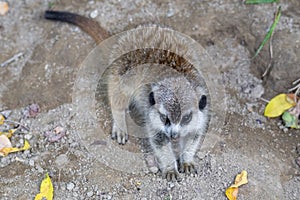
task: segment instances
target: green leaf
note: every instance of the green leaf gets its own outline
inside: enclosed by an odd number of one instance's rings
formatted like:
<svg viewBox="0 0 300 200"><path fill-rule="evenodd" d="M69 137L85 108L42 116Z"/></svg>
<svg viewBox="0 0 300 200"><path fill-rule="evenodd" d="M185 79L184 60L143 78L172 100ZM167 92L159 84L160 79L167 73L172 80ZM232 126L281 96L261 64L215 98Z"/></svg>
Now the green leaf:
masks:
<svg viewBox="0 0 300 200"><path fill-rule="evenodd" d="M284 122L286 127L294 128L299 129L300 129L300 125L298 124L298 120L297 116L294 115L287 111L285 111L282 116L282 118Z"/></svg>
<svg viewBox="0 0 300 200"><path fill-rule="evenodd" d="M260 52L261 50L264 46L268 40L269 40L273 33L277 24L278 24L279 20L281 16L281 7L280 5L276 13L275 19L269 30L266 35L264 39L261 43L255 54L252 59L256 57Z"/></svg>
<svg viewBox="0 0 300 200"><path fill-rule="evenodd" d="M280 1L278 0L246 0L246 2L244 3L249 4L256 4L271 3L276 3Z"/></svg>

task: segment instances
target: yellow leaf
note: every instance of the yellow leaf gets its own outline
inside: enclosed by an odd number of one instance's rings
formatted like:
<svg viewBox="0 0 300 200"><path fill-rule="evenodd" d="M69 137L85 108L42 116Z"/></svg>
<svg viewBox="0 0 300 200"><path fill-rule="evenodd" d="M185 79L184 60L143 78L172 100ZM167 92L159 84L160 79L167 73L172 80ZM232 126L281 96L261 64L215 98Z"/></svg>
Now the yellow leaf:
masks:
<svg viewBox="0 0 300 200"><path fill-rule="evenodd" d="M230 187L226 189L226 193L225 193L228 199L231 200L236 200L237 199L238 189L237 187Z"/></svg>
<svg viewBox="0 0 300 200"><path fill-rule="evenodd" d="M10 153L16 152L20 151L27 150L30 148L30 145L28 141L26 140L25 139L24 146L22 148L10 147L4 147L0 149L0 156L6 156Z"/></svg>
<svg viewBox="0 0 300 200"><path fill-rule="evenodd" d="M40 193L36 195L34 200L43 200L41 199L46 198L46 200L52 200L53 198L53 194L54 188L53 190L53 185L49 176L47 172L45 179L42 182L40 188Z"/></svg>
<svg viewBox="0 0 300 200"><path fill-rule="evenodd" d="M23 150L28 150L30 147L30 145L28 141L26 140L25 139L24 145L22 149Z"/></svg>
<svg viewBox="0 0 300 200"><path fill-rule="evenodd" d="M279 94L270 100L270 101L267 105L264 112L264 116L269 117L277 117L283 114L283 112L296 105L296 104L293 99L292 99L288 96L285 94Z"/></svg>
<svg viewBox="0 0 300 200"><path fill-rule="evenodd" d="M11 129L7 132L0 132L0 135L4 135L8 137L9 138L11 138L13 134L17 129Z"/></svg>
<svg viewBox="0 0 300 200"><path fill-rule="evenodd" d="M4 116L0 114L0 125L4 124L5 119Z"/></svg>
<svg viewBox="0 0 300 200"><path fill-rule="evenodd" d="M235 183L228 188L227 188L225 193L228 199L231 200L235 200L237 199L238 189L239 186L243 185L248 183L247 176L247 171L243 170L240 174L237 175L235 179Z"/></svg>
<svg viewBox="0 0 300 200"><path fill-rule="evenodd" d="M14 133L17 129L10 129L7 134L7 137L10 138L11 138Z"/></svg>
<svg viewBox="0 0 300 200"><path fill-rule="evenodd" d="M235 179L235 184L230 187L238 187L240 186L248 183L247 176L247 171L244 170L240 173L242 174L238 174Z"/></svg>

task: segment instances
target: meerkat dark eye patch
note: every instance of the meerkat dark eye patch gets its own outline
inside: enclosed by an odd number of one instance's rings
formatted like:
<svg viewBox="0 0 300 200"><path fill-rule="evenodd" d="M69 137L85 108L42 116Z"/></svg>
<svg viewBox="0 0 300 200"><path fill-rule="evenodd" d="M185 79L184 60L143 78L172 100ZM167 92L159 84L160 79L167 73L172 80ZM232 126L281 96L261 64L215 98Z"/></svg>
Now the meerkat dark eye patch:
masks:
<svg viewBox="0 0 300 200"><path fill-rule="evenodd" d="M164 124L165 125L170 125L171 123L169 119L166 115L160 113L160 119Z"/></svg>
<svg viewBox="0 0 300 200"><path fill-rule="evenodd" d="M155 103L154 94L152 91L149 95L149 100L150 106L153 106Z"/></svg>
<svg viewBox="0 0 300 200"><path fill-rule="evenodd" d="M198 105L200 110L202 110L206 107L207 103L207 99L206 95L202 95L200 101L199 99L199 104Z"/></svg>
<svg viewBox="0 0 300 200"><path fill-rule="evenodd" d="M182 125L187 125L192 119L192 112L191 112L188 114L183 116L181 122Z"/></svg>

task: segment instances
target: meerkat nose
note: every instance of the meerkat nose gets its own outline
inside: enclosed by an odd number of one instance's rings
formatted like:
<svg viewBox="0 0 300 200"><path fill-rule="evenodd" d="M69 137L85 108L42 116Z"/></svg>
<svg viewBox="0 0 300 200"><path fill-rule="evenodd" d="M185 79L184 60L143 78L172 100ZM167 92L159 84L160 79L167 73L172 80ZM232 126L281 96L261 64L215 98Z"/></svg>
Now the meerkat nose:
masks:
<svg viewBox="0 0 300 200"><path fill-rule="evenodd" d="M178 133L177 131L172 131L171 130L170 135L172 139L177 139L179 134Z"/></svg>

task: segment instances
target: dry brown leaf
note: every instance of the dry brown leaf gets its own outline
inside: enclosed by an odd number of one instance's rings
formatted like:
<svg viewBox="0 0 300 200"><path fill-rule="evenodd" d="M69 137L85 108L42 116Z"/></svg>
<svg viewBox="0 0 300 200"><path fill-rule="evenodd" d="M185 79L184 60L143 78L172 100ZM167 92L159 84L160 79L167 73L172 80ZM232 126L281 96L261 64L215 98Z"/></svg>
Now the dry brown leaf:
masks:
<svg viewBox="0 0 300 200"><path fill-rule="evenodd" d="M8 12L9 8L9 6L7 2L0 1L0 15L2 15L2 16L6 14Z"/></svg>
<svg viewBox="0 0 300 200"><path fill-rule="evenodd" d="M11 143L7 136L5 135L0 135L0 149L7 147L12 147Z"/></svg>

